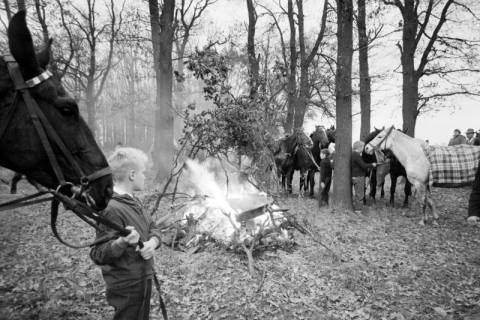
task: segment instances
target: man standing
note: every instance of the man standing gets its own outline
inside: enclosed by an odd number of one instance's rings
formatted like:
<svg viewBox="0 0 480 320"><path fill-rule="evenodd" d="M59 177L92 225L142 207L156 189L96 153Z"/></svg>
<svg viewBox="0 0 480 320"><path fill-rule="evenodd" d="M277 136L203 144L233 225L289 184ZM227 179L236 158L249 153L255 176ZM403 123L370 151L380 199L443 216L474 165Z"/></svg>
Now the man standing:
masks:
<svg viewBox="0 0 480 320"><path fill-rule="evenodd" d="M476 146L480 146L480 138L476 137L475 138L475 133L473 129L472 128L468 128L466 132L466 136L467 144Z"/></svg>
<svg viewBox="0 0 480 320"><path fill-rule="evenodd" d="M455 129L454 132L453 136L450 140L448 144L448 146L460 145L461 144L466 144L466 140L465 136L461 135L461 131L459 129Z"/></svg>

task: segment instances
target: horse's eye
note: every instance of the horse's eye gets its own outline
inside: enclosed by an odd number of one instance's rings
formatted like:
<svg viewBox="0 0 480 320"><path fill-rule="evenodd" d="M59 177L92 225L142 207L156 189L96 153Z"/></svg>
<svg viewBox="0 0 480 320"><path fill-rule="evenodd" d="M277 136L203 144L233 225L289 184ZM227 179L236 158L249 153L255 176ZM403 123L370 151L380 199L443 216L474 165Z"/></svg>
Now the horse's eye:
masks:
<svg viewBox="0 0 480 320"><path fill-rule="evenodd" d="M75 110L73 108L65 107L61 107L63 108L59 108L59 110L62 115L69 116L75 115Z"/></svg>
<svg viewBox="0 0 480 320"><path fill-rule="evenodd" d="M55 105L58 111L64 116L78 116L79 110L78 112L78 107L76 103L73 99L65 98L61 98L56 101Z"/></svg>

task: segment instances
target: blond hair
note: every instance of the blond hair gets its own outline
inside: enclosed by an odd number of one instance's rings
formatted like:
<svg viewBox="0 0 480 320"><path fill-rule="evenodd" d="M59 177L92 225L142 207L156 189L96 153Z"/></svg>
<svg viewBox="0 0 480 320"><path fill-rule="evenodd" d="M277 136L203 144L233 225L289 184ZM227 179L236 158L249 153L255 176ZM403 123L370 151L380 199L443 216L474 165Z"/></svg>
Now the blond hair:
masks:
<svg viewBox="0 0 480 320"><path fill-rule="evenodd" d="M148 156L142 151L138 149L129 147L118 147L108 159L108 162L111 169L114 181L124 181L128 175L130 171L141 171L145 170L148 162Z"/></svg>
<svg viewBox="0 0 480 320"><path fill-rule="evenodd" d="M363 151L363 149L365 145L366 144L362 141L358 141L354 142L353 146L353 150L359 152Z"/></svg>

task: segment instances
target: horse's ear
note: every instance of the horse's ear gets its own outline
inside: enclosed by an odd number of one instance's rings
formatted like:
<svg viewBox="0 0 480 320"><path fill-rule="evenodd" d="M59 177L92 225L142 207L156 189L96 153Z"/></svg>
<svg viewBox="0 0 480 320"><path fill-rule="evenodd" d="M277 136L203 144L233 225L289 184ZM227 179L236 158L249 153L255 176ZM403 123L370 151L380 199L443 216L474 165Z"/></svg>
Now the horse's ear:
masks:
<svg viewBox="0 0 480 320"><path fill-rule="evenodd" d="M51 37L48 41L48 42L41 51L36 54L38 55L36 55L39 66L44 70L50 61L50 57L51 47L53 40Z"/></svg>
<svg viewBox="0 0 480 320"><path fill-rule="evenodd" d="M26 23L26 10L21 10L13 16L9 24L8 31L8 36L10 52L18 63L25 79L29 79L34 77L39 74L39 66L36 57L31 35Z"/></svg>

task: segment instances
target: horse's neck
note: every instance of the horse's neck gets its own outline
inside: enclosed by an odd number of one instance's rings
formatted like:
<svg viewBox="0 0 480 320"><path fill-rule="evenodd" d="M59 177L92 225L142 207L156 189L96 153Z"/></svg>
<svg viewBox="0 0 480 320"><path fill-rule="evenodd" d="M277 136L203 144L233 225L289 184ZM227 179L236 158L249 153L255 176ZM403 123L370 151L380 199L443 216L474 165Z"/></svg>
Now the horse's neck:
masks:
<svg viewBox="0 0 480 320"><path fill-rule="evenodd" d="M402 133L398 132L394 132L392 136L391 150L394 155L403 166L406 167L408 163L415 160L425 156L421 145L420 140L410 137Z"/></svg>

